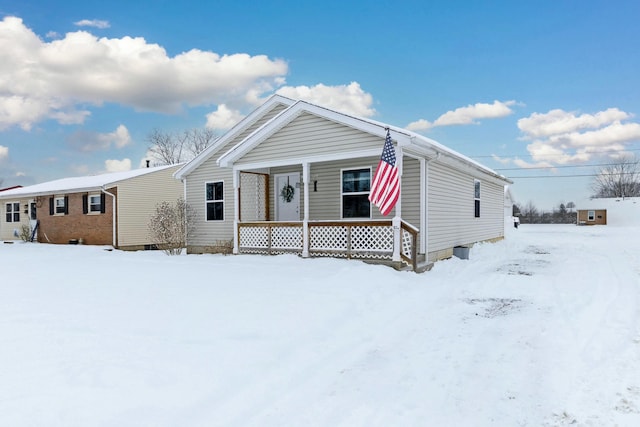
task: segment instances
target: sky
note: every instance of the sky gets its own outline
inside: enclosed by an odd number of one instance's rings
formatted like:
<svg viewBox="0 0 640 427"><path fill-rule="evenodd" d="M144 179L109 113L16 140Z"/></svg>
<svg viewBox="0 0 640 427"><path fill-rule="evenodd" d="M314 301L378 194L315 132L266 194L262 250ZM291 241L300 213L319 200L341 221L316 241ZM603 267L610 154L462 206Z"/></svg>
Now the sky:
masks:
<svg viewBox="0 0 640 427"><path fill-rule="evenodd" d="M640 156L640 50L639 1L540 1L536 2L416 1L213 1L209 2L173 1L0 1L0 186L29 185L55 179L139 168L149 156L147 136L154 130L170 133L207 127L221 134L273 94L278 93L419 132L490 167L513 180L512 193L519 204L532 203L548 211L564 202L584 200L591 194L590 184L600 164L609 164L626 153Z"/></svg>

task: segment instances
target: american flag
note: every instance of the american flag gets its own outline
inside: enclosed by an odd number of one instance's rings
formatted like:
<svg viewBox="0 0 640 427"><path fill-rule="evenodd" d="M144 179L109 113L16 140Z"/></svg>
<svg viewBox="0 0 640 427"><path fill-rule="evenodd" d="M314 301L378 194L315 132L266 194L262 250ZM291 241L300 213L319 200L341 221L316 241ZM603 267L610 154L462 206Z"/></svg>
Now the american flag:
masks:
<svg viewBox="0 0 640 427"><path fill-rule="evenodd" d="M395 149L392 143L389 129L387 129L386 138L381 157L372 184L369 197L370 201L379 208L381 214L384 216L388 215L395 205L399 197L400 189L398 170L396 167L396 160Z"/></svg>

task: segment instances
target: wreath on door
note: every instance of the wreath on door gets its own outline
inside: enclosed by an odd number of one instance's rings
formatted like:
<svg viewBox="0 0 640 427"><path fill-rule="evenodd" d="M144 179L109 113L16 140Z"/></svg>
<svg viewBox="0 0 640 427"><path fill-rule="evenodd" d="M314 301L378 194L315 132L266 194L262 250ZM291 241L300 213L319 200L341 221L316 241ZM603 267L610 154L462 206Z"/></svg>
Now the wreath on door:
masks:
<svg viewBox="0 0 640 427"><path fill-rule="evenodd" d="M292 201L294 196L295 191L294 187L290 185L289 180L288 178L286 183L281 190L280 194L284 202L288 203Z"/></svg>

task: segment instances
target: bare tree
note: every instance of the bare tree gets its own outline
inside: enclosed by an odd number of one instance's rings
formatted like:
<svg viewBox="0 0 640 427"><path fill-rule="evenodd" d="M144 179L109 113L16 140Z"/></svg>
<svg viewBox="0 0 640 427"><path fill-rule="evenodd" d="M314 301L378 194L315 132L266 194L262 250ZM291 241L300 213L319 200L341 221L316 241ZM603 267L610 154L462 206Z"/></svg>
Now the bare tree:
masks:
<svg viewBox="0 0 640 427"><path fill-rule="evenodd" d="M593 196L597 198L614 197L635 197L640 196L640 159L632 155L623 155L616 163L601 167L598 171L592 183Z"/></svg>
<svg viewBox="0 0 640 427"><path fill-rule="evenodd" d="M217 139L217 135L210 129L193 128L179 133L164 132L157 129L152 130L147 137L148 146L149 151L153 157L153 163L156 165L165 165L181 163L192 159L207 148L213 142Z"/></svg>
<svg viewBox="0 0 640 427"><path fill-rule="evenodd" d="M521 217L522 222L525 223L531 224L540 222L540 214L538 210L535 206L531 200L525 206L520 207Z"/></svg>
<svg viewBox="0 0 640 427"><path fill-rule="evenodd" d="M149 220L148 227L152 240L158 248L162 250L168 255L179 255L187 244L189 238L193 236L195 229L196 214L194 209L181 198L179 198L174 205L166 201L160 203L156 206L156 210Z"/></svg>

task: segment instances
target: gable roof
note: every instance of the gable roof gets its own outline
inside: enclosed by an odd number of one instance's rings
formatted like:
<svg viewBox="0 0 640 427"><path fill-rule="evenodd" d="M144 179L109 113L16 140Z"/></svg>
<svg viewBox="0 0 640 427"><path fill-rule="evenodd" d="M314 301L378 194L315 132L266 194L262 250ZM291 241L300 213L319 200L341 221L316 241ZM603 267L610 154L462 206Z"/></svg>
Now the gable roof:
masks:
<svg viewBox="0 0 640 427"><path fill-rule="evenodd" d="M224 134L206 149L180 169L174 174L175 178L180 179L188 175L212 156L227 144L247 129L275 107L279 105L290 106L296 102L291 99L277 94L270 97L260 106L253 111Z"/></svg>
<svg viewBox="0 0 640 427"><path fill-rule="evenodd" d="M504 183L512 183L509 180L487 167L429 138L405 129L368 119L343 113L305 101L299 100L294 103L248 136L218 158L218 164L222 167L231 167L233 163L249 152L302 114L307 113L327 119L379 137L384 140L386 133L386 128L390 130L392 138L400 146L433 158L438 158L439 162L455 165L459 167L476 169L490 175Z"/></svg>
<svg viewBox="0 0 640 427"><path fill-rule="evenodd" d="M89 191L96 191L107 186L111 186L119 182L129 179L167 169L174 168L179 165L167 165L150 168L144 168L127 171L110 173L91 176L85 176L65 178L10 190L4 191L0 194L0 198L32 196L55 194L60 194Z"/></svg>

